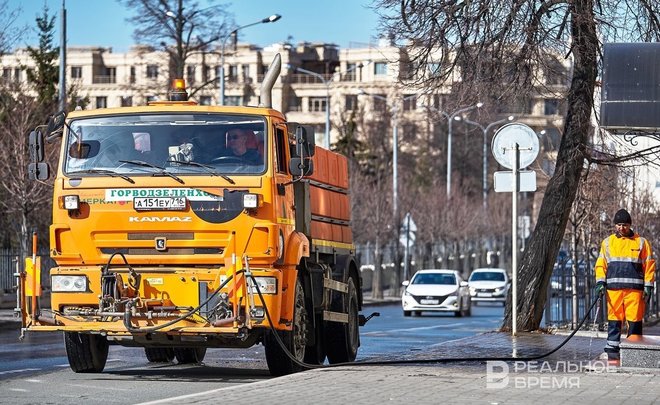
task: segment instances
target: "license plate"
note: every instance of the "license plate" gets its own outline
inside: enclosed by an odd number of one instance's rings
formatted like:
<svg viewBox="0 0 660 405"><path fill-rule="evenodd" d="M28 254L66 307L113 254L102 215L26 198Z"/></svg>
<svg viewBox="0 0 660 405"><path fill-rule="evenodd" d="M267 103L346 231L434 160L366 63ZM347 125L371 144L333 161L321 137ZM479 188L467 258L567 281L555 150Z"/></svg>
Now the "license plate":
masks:
<svg viewBox="0 0 660 405"><path fill-rule="evenodd" d="M478 292L477 297L492 297L492 294L490 293L479 293Z"/></svg>
<svg viewBox="0 0 660 405"><path fill-rule="evenodd" d="M136 211L163 210L185 210L186 206L186 197L136 197L133 201L133 206Z"/></svg>
<svg viewBox="0 0 660 405"><path fill-rule="evenodd" d="M439 304L439 300L429 299L421 299L420 302L421 304L426 305L435 305Z"/></svg>

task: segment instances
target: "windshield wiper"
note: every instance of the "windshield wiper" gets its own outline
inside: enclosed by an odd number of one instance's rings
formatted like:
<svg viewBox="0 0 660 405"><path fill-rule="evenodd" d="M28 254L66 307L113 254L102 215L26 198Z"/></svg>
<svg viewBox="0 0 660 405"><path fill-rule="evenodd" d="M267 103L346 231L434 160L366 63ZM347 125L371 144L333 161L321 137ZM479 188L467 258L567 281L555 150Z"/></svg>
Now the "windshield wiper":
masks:
<svg viewBox="0 0 660 405"><path fill-rule="evenodd" d="M67 173L67 174L71 175L80 174L99 174L106 175L112 177L119 177L127 181L132 184L135 184L135 181L126 175L119 173L117 173L111 170L103 169L85 169Z"/></svg>
<svg viewBox="0 0 660 405"><path fill-rule="evenodd" d="M131 164L138 166L147 167L159 170L160 171L158 174L166 175L172 178L181 184L185 184L183 180L177 176L172 173L168 172L165 168L143 161L137 160L119 160L120 163L124 163Z"/></svg>
<svg viewBox="0 0 660 405"><path fill-rule="evenodd" d="M169 163L176 163L182 165L186 165L203 168L208 173L215 176L219 176L231 184L235 184L235 181L229 177L221 173L216 172L214 167L209 165L204 164L192 161L188 162L184 161L174 161L170 160Z"/></svg>

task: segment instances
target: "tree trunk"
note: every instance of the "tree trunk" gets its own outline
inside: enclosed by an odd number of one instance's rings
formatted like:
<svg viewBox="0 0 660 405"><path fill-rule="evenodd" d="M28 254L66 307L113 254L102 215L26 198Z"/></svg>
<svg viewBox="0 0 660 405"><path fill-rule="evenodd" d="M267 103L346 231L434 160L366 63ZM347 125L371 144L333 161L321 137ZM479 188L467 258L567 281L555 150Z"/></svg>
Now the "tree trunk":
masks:
<svg viewBox="0 0 660 405"><path fill-rule="evenodd" d="M372 281L372 298L377 299L383 299L382 280L382 275L383 271L382 266L382 250L380 246L379 238L377 238L376 243L376 247L374 255L374 267Z"/></svg>
<svg viewBox="0 0 660 405"><path fill-rule="evenodd" d="M592 0L575 0L573 4L571 19L572 53L574 57L574 70L570 89L567 96L568 106L563 135L558 154L555 171L549 182L540 208L538 220L528 246L520 262L518 281L518 315L517 326L520 331L531 331L539 328L547 298L547 288L552 272L553 267L563 236L572 204L575 198L584 163L584 151L591 129L590 119L593 106L593 98L597 69L598 39L596 31ZM510 330L512 321L511 316L511 299L509 296L507 304L502 330Z"/></svg>

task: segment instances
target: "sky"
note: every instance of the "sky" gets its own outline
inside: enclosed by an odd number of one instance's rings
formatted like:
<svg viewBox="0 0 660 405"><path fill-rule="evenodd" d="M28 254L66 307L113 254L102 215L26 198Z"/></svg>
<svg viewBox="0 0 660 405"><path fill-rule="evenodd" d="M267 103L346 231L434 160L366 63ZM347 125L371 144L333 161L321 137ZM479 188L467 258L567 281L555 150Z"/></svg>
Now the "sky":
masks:
<svg viewBox="0 0 660 405"><path fill-rule="evenodd" d="M351 43L367 44L376 42L377 36L378 17L371 7L371 0L240 0L228 1L218 0L219 4L228 4L228 11L233 13L237 27L255 22L274 14L279 14L283 17L277 22L252 26L239 31L239 41L255 44L262 47L287 40L294 44L305 41L334 43L343 48L349 47ZM127 9L115 0L64 0L67 13L67 46L93 46L112 47L114 52L126 52L135 42L132 37L133 30L125 20L132 15L132 10ZM42 14L44 3L49 7L49 14L57 16L56 26L55 43L59 44L60 32L59 18L63 0L8 0L8 10L21 9L20 16L16 22L16 26L29 25L31 32L19 41L14 47L33 46L37 44L37 35L35 17ZM204 5L206 0L199 0L200 5Z"/></svg>

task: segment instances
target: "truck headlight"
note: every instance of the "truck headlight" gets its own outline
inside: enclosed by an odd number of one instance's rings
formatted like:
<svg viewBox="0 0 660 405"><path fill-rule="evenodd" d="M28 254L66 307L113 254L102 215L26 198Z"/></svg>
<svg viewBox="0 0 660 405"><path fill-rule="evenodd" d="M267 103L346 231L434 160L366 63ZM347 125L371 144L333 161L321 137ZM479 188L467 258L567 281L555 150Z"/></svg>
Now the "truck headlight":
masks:
<svg viewBox="0 0 660 405"><path fill-rule="evenodd" d="M259 207L259 195L257 194L251 193L247 193L243 195L243 207L246 209L255 209Z"/></svg>
<svg viewBox="0 0 660 405"><path fill-rule="evenodd" d="M85 275L79 276L53 275L51 279L52 292L87 292L87 279Z"/></svg>
<svg viewBox="0 0 660 405"><path fill-rule="evenodd" d="M277 279L274 277L259 276L255 276L253 281L250 277L248 285L249 291L256 294L257 290L253 284L256 281L259 291L263 294L277 294Z"/></svg>
<svg viewBox="0 0 660 405"><path fill-rule="evenodd" d="M79 197L78 195L67 195L59 197L59 204L60 208L63 208L67 210L72 211L78 210L80 206L80 202Z"/></svg>

